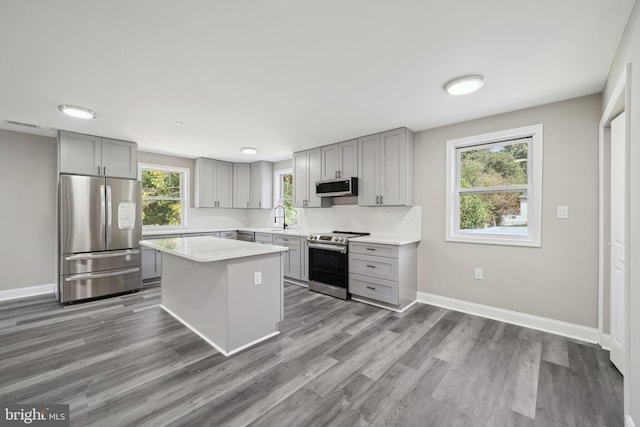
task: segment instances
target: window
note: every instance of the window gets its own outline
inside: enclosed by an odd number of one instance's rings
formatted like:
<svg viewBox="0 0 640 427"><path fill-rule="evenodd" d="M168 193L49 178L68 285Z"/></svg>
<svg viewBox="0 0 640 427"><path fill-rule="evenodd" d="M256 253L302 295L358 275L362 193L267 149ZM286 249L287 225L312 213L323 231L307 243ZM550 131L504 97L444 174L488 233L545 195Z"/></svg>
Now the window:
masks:
<svg viewBox="0 0 640 427"><path fill-rule="evenodd" d="M274 172L275 196L275 206L281 205L284 207L286 224L289 225L298 225L299 221L299 209L293 206L293 177L291 168L286 170L278 170ZM282 219L278 218L276 224L278 225L282 225ZM277 215L281 215L280 209L278 209Z"/></svg>
<svg viewBox="0 0 640 427"><path fill-rule="evenodd" d="M528 246L541 246L541 213L543 126L540 124L521 128L447 141L447 241Z"/></svg>
<svg viewBox="0 0 640 427"><path fill-rule="evenodd" d="M188 169L174 167L144 164L139 164L140 179L142 183L142 220L143 226L186 226L186 218L188 178Z"/></svg>

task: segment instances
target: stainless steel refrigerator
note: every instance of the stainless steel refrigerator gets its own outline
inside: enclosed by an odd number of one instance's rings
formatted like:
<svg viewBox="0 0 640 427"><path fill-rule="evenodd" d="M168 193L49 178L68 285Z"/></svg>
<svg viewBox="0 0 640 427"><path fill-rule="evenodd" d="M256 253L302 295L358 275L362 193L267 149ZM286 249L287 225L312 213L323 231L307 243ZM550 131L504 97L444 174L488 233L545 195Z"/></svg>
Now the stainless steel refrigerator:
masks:
<svg viewBox="0 0 640 427"><path fill-rule="evenodd" d="M142 231L141 216L141 187L139 181L124 179L69 175L60 175L59 246L60 261L59 268L58 299L64 303L140 289L142 283L141 268L141 251L139 243Z"/></svg>

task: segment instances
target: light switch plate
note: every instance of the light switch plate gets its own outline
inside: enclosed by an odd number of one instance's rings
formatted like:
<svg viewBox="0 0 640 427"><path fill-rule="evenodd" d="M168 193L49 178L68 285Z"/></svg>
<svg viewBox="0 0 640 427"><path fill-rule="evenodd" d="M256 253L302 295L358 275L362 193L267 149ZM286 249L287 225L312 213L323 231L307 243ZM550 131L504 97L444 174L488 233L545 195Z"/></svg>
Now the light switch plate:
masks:
<svg viewBox="0 0 640 427"><path fill-rule="evenodd" d="M474 278L477 280L483 280L483 269L481 268L475 268L474 273Z"/></svg>
<svg viewBox="0 0 640 427"><path fill-rule="evenodd" d="M557 218L560 219L568 219L569 215L568 210L568 206L557 206Z"/></svg>
<svg viewBox="0 0 640 427"><path fill-rule="evenodd" d="M258 272L254 272L254 285L261 285L262 283L262 272L260 271L256 271Z"/></svg>

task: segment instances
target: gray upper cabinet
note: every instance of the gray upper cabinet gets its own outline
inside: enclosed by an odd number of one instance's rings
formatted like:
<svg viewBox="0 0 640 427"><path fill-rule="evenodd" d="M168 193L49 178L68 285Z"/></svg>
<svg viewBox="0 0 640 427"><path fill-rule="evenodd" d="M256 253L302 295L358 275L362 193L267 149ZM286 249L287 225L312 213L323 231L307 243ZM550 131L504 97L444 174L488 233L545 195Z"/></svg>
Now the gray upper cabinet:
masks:
<svg viewBox="0 0 640 427"><path fill-rule="evenodd" d="M322 180L328 180L340 178L348 178L357 176L358 148L358 140L354 139L349 141L322 147L321 151L322 155Z"/></svg>
<svg viewBox="0 0 640 427"><path fill-rule="evenodd" d="M233 163L215 160L214 194L217 201L217 207L224 208L233 208Z"/></svg>
<svg viewBox="0 0 640 427"><path fill-rule="evenodd" d="M61 131L59 135L59 151L60 173L64 173L99 176L137 179L137 144L129 142Z"/></svg>
<svg viewBox="0 0 640 427"><path fill-rule="evenodd" d="M250 204L251 186L252 182L251 175L252 166L248 163L233 163L233 208L249 208Z"/></svg>
<svg viewBox="0 0 640 427"><path fill-rule="evenodd" d="M250 201L250 207L257 209L271 209L273 206L273 163L264 161L260 161L251 164L251 178Z"/></svg>
<svg viewBox="0 0 640 427"><path fill-rule="evenodd" d="M405 128L401 128L374 135L358 138L358 166L359 188L358 204L362 206L411 206L414 202L414 184L413 180L414 164L414 149L413 132Z"/></svg>
<svg viewBox="0 0 640 427"><path fill-rule="evenodd" d="M129 142L102 138L102 162L105 175L110 177L131 178L137 179L137 145Z"/></svg>
<svg viewBox="0 0 640 427"><path fill-rule="evenodd" d="M315 182L322 180L322 152L320 147L315 149L294 153L293 160L293 178L294 192L293 203L295 207L317 207L326 206L328 202L324 202L322 198L316 196L315 191Z"/></svg>
<svg viewBox="0 0 640 427"><path fill-rule="evenodd" d="M233 205L233 165L232 163L198 157L195 161L195 194L194 207L210 207L231 208Z"/></svg>

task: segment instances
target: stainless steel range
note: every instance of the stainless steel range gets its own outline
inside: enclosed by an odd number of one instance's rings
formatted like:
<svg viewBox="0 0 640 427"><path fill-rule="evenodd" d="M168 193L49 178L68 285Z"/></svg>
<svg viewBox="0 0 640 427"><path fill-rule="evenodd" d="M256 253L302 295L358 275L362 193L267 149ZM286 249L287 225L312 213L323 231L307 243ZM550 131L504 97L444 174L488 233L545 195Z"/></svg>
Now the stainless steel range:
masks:
<svg viewBox="0 0 640 427"><path fill-rule="evenodd" d="M363 233L334 231L333 233L322 235L311 235L307 238L309 253L309 289L318 292L346 300L349 298L348 287L348 242L350 238L369 235L369 233Z"/></svg>

